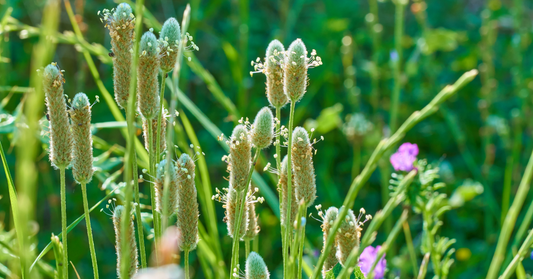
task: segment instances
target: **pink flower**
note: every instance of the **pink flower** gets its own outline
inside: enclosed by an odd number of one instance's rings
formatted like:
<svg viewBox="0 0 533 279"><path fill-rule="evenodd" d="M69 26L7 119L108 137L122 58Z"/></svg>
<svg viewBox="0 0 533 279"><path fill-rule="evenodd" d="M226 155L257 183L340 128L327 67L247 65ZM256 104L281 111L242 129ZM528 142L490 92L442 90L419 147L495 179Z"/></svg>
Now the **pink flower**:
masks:
<svg viewBox="0 0 533 279"><path fill-rule="evenodd" d="M358 265L365 276L368 276L368 274L375 261L377 260L378 253L381 246L377 245L375 248L371 246L366 247L360 256ZM373 272L374 278L369 279L381 279L384 277L386 266L385 253L382 258L378 261L375 268Z"/></svg>
<svg viewBox="0 0 533 279"><path fill-rule="evenodd" d="M416 161L416 156L418 155L419 151L417 144L407 143L402 144L399 148L397 152L391 155L390 161L396 171L404 171L408 172L414 169L413 163Z"/></svg>

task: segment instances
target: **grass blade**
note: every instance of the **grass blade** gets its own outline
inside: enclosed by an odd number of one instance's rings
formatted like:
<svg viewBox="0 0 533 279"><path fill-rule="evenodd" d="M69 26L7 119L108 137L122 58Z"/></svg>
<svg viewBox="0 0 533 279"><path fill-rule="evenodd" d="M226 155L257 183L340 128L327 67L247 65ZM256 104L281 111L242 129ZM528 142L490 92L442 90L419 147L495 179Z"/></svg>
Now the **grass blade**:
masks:
<svg viewBox="0 0 533 279"><path fill-rule="evenodd" d="M8 185L9 196L12 214L13 216L14 224L17 237L17 241L19 246L19 251L23 251L23 233L20 222L18 207L18 201L16 192L12 177L10 173L9 166L8 166L3 147L0 143L0 153Z"/></svg>

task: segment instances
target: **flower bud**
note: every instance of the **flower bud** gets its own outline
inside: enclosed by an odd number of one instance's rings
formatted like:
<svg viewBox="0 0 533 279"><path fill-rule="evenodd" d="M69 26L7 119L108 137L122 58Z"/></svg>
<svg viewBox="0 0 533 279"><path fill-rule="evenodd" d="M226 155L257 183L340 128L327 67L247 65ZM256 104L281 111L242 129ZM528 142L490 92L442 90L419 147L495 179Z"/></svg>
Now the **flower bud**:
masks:
<svg viewBox="0 0 533 279"><path fill-rule="evenodd" d="M147 151L155 155L156 150L157 138L157 123L159 119L155 118L151 120L143 119L143 130L144 144ZM159 144L160 146L160 152L163 152L166 148L166 119L164 114L161 121L160 138ZM153 139L153 145L152 143L153 150L150 150L149 145L148 123L152 123ZM159 158L159 155L156 154L156 158Z"/></svg>
<svg viewBox="0 0 533 279"><path fill-rule="evenodd" d="M55 278L60 278L63 276L64 272L65 264L63 264L63 254L64 252L62 243L56 235L52 234L51 239L54 255L56 261L56 265Z"/></svg>
<svg viewBox="0 0 533 279"><path fill-rule="evenodd" d="M160 38L159 38L161 50L161 69L163 73L170 72L174 67L177 59L179 44L181 41L181 35L180 26L178 22L175 18L171 17L172 18L167 19L163 25L160 34Z"/></svg>
<svg viewBox="0 0 533 279"><path fill-rule="evenodd" d="M243 240L253 240L260 230L260 228L258 224L258 216L256 213L255 206L255 202L251 201L247 201L246 203L247 219L248 217L247 228L246 232L243 236ZM249 195L249 197L252 193L250 189Z"/></svg>
<svg viewBox="0 0 533 279"><path fill-rule="evenodd" d="M69 128L69 123L63 87L63 76L60 70L54 62L44 69L43 80L43 88L45 93L48 112L47 113L49 120L49 140L50 145L49 156L52 166L59 168L66 168L71 164L72 141L71 132Z"/></svg>
<svg viewBox="0 0 533 279"><path fill-rule="evenodd" d="M178 184L179 184L175 166L172 163L170 166L170 173L168 174L166 172L166 159L163 159L157 166L155 184L154 189L155 193L156 207L156 211L163 213L164 191L163 187L164 187L165 176L169 175L169 184L168 211L165 215L169 216L176 212L178 208Z"/></svg>
<svg viewBox="0 0 533 279"><path fill-rule="evenodd" d="M121 278L121 274L120 269L122 254L121 246L122 236L121 231L122 227L121 222L123 215L124 207L120 205L115 208L113 215L113 222L115 233L116 242L117 262L117 272L118 278ZM128 227L127 238L124 240L128 242L130 253L130 266L128 272L130 278L137 273L138 269L138 265L137 246L135 238L135 231L134 227L133 218L129 218L129 223Z"/></svg>
<svg viewBox="0 0 533 279"><path fill-rule="evenodd" d="M337 244L338 248L337 253L337 258L341 264L345 263L350 253L354 248L359 247L360 239L361 229L358 224L358 222L352 210L350 208L345 218L342 222L339 231L337 235Z"/></svg>
<svg viewBox="0 0 533 279"><path fill-rule="evenodd" d="M195 164L188 154L183 153L180 157L177 163L178 181L179 181L178 188L178 198L179 210L177 216L177 225L181 232L182 240L180 244L180 249L184 251L190 251L196 249L199 240L198 235L198 220L199 214L197 196L197 191L195 187Z"/></svg>
<svg viewBox="0 0 533 279"><path fill-rule="evenodd" d="M127 3L122 3L117 6L116 10L112 12L104 11L104 18L107 29L108 28L111 39L112 51L113 55L114 87L115 99L120 108L126 108L129 96L130 78L132 55L131 51L133 47L134 36L135 18L133 15L131 7Z"/></svg>
<svg viewBox="0 0 533 279"><path fill-rule="evenodd" d="M142 35L140 46L140 54L138 68L137 91L138 101L137 103L139 111L145 119L151 120L155 118L159 111L160 104L158 76L160 64L159 57L159 49L158 42L155 36L152 32L147 32Z"/></svg>
<svg viewBox="0 0 533 279"><path fill-rule="evenodd" d="M299 201L304 200L307 207L311 206L313 204L316 197L316 187L315 174L312 157L313 155L313 151L307 131L301 127L296 127L293 132L292 139L292 167L294 174L294 183L296 199Z"/></svg>
<svg viewBox="0 0 533 279"><path fill-rule="evenodd" d="M225 220L227 224L228 235L233 238L235 234L235 228L237 217L237 211L238 207L240 207L243 196L239 197L239 195L235 189L230 185L228 190L227 199L225 205L226 210L225 215ZM249 219L247 210L243 210L243 215L241 221L239 233L240 239L245 235L248 228L248 223Z"/></svg>
<svg viewBox="0 0 533 279"><path fill-rule="evenodd" d="M247 128L242 125L237 125L234 129L230 141L230 157L229 161L230 177L230 185L237 191L243 191L245 187L251 165L251 140Z"/></svg>
<svg viewBox="0 0 533 279"><path fill-rule="evenodd" d="M284 66L285 64L284 73L284 87L286 96L294 103L300 100L306 92L307 80L307 51L305 46L301 39L293 41L286 52Z"/></svg>
<svg viewBox="0 0 533 279"><path fill-rule="evenodd" d="M253 145L258 149L262 149L266 148L271 145L274 134L274 119L273 115L271 111L268 107L263 107L258 113L254 121L253 128L251 132L251 136Z"/></svg>
<svg viewBox="0 0 533 279"><path fill-rule="evenodd" d="M323 218L322 230L323 232L323 242L322 253L324 253L324 249L326 245L327 239L330 233L332 227L337 218L338 214L338 209L335 207L331 207L325 212L325 216ZM336 255L336 249L331 249L330 253L326 257L323 267L322 272L324 278L326 278L326 273L332 269L338 262Z"/></svg>
<svg viewBox="0 0 533 279"><path fill-rule="evenodd" d="M71 105L72 107L70 111L73 141L72 168L74 179L81 184L87 184L92 180L93 172L93 161L92 138L90 124L91 126L91 106L88 97L83 93L77 93L74 98Z"/></svg>
<svg viewBox="0 0 533 279"><path fill-rule="evenodd" d="M291 188L291 200L290 211L291 209L290 218L290 222L287 223L287 215L288 189L287 182L288 178L287 173L288 175L288 163L287 156L285 156L282 161L281 167L281 171L279 181L282 198L281 211L281 224L293 224L298 210L298 205L295 194L295 189L294 184ZM294 181L294 172L292 172L292 181Z"/></svg>
<svg viewBox="0 0 533 279"><path fill-rule="evenodd" d="M284 54L285 50L283 45L277 40L273 40L269 45L266 52L265 62L266 64L265 70L266 80L266 94L269 101L272 106L276 108L280 108L288 103L288 96L284 93L283 76L283 70L282 63L284 58Z"/></svg>
<svg viewBox="0 0 533 279"><path fill-rule="evenodd" d="M251 252L248 256L247 261L246 259L245 275L245 279L266 279L270 278L270 275L267 267L262 257L255 252Z"/></svg>

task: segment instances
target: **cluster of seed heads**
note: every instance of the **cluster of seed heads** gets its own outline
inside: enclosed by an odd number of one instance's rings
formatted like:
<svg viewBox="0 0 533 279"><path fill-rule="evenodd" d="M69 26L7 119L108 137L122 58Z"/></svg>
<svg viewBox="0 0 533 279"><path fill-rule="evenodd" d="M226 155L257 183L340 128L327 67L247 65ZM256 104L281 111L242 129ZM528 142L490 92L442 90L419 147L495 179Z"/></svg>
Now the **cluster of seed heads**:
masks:
<svg viewBox="0 0 533 279"><path fill-rule="evenodd" d="M141 39L139 63L137 69L138 72L137 87L138 110L143 117L148 120L154 119L158 114L160 105L159 86L158 76L160 65L159 55L160 51L156 37L152 32L149 31L144 33Z"/></svg>
<svg viewBox="0 0 533 279"><path fill-rule="evenodd" d="M293 156L291 161L294 172L294 183L296 199L299 202L303 200L308 208L313 204L316 197L316 185L315 174L312 157L313 155L313 149L309 139L309 135L305 129L301 127L296 127L293 132L292 137L292 145L291 147Z"/></svg>
<svg viewBox="0 0 533 279"><path fill-rule="evenodd" d="M328 237L331 232L331 229L338 215L338 209L335 207L331 207L326 210L325 214L321 209L321 205L317 205L316 208L320 217L322 218L323 222L321 226L323 233L323 242L322 253L324 253ZM323 266L322 273L324 278L326 278L326 273L332 269L338 262L335 249L332 249L327 256Z"/></svg>
<svg viewBox="0 0 533 279"><path fill-rule="evenodd" d="M305 93L308 81L307 74L307 69L322 65L322 59L317 55L315 50L312 50L310 57L304 44L300 39L294 40L286 51L283 46L279 41L275 40L270 43L267 49L266 56L263 61L259 58L251 63L255 70L249 73L264 73L267 78L267 88L266 93L269 101L274 108L282 108L288 101L295 102L299 101Z"/></svg>
<svg viewBox="0 0 533 279"><path fill-rule="evenodd" d="M166 171L166 167L167 163L166 158L156 165L156 176L154 186L156 205L156 211L163 213L167 216L169 216L176 212L178 208L178 191L179 179L175 164L171 164L169 172ZM168 175L169 182L168 187L169 185L168 208L168 212L163 212L164 190L163 188L165 183L164 182Z"/></svg>

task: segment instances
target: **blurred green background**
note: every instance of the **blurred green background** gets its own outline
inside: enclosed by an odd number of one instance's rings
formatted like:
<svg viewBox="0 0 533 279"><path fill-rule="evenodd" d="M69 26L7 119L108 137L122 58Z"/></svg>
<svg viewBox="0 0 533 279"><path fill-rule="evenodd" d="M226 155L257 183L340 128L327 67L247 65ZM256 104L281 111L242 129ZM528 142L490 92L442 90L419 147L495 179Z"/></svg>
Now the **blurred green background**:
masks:
<svg viewBox="0 0 533 279"><path fill-rule="evenodd" d="M410 0L405 11L405 34L399 41L403 49L403 57L398 122L402 123L413 111L421 109L446 85L454 81L465 71L478 68L480 76L456 95L438 112L418 125L406 135L405 141L417 143L420 149L419 157L441 164L441 178L448 186L443 190L451 196L460 185L482 184L485 192L445 215L441 235L457 239L455 261L449 278L482 278L486 274L505 211L513 197L533 146L531 112L533 84L532 28L533 2L528 0L428 0ZM265 77L261 74L250 75L250 61L263 56L271 39L278 39L287 47L295 38L301 38L309 50L315 49L325 65L309 70L309 90L297 107L295 124L316 129L314 137L324 136L326 140L315 145L318 151L314 159L317 177L318 201L324 208L341 205L353 178L364 165L380 139L390 134L389 123L393 75L397 53L394 49L395 4L389 0L287 1L260 0L202 1L191 0L192 13L189 31L201 51L185 54L191 58L182 72L181 89L208 119L228 136L239 116L253 118L258 110L268 104L265 94ZM19 112L29 85L32 48L37 41L38 30L27 26L39 27L45 1L0 0L0 98L0 140L6 151L10 168L14 174L18 130L23 120ZM106 103L102 101L93 107L93 123L101 123L93 129L100 141L95 141L94 156L105 154L95 164L100 168L89 188L89 203L94 204L105 196L102 185L111 174L121 174L122 155L105 153L111 147L119 151L126 143ZM71 32L72 27L62 4L58 43L54 59L65 72L65 93L71 98L78 92L85 92L92 101L101 93ZM105 88L113 93L112 67L107 52L111 48L108 32L100 21L96 11L117 6L114 1L70 0L86 42L100 44L90 50ZM44 138L39 163L37 218L39 251L48 243L52 232L60 233L59 173L50 167ZM177 146L187 146L191 142L184 128L184 116L189 120L205 153L212 189L227 187L225 162L220 161L225 151L190 107L180 101L178 106L182 115L176 123ZM276 278L281 266L280 228L276 210L268 200L257 208L260 218L259 251ZM110 217L96 209L92 215L93 229L102 278L115 278L114 234ZM392 168L386 157L357 197L355 210L364 207L371 215L380 209ZM69 235L69 256L82 278L89 278L92 269L83 221ZM180 20L187 1L147 1L146 7L153 14L143 31L172 16ZM401 234L388 256L389 276L412 277L405 240ZM5 173L0 171L0 219L3 223L1 238L12 239L10 210ZM83 214L81 192L67 171L67 201L69 222ZM309 218L307 228L307 256L309 263L313 263L321 248L322 234L319 222ZM231 239L226 234L221 204L215 203L217 220L206 220L201 208L201 223L217 222L224 256L228 263L231 256ZM409 221L419 261L423 258L419 250L422 222L420 216L412 216ZM191 260L194 278L205 278L197 254L193 251ZM277 194L276 184L271 175L261 172L272 193ZM383 242L393 220L381 229L375 244ZM274 149L270 147L265 156L274 165ZM533 261L525 259L526 271L533 272ZM0 262L9 259L5 249L0 249ZM286 123L289 111L287 107L282 112L282 123ZM149 194L148 183L141 183L141 191ZM350 127L363 127L355 137ZM378 16L369 13L372 7L378 7ZM52 261L53 252L43 258Z"/></svg>

